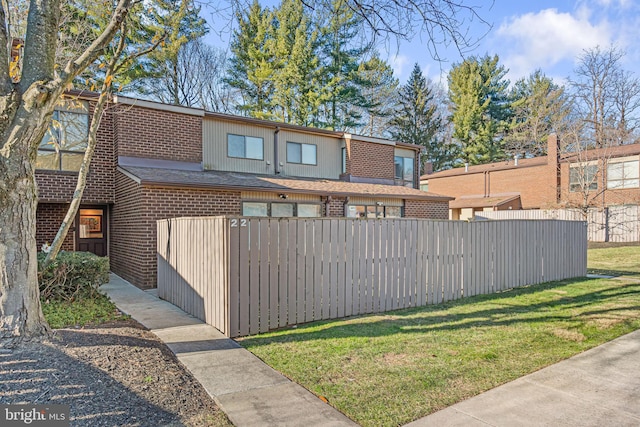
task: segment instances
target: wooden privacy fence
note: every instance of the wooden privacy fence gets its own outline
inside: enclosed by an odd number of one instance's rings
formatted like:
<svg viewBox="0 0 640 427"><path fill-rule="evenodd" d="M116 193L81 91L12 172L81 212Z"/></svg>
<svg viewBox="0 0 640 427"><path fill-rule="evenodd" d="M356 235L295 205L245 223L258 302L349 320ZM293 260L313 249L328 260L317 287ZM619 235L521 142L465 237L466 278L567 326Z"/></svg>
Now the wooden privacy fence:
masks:
<svg viewBox="0 0 640 427"><path fill-rule="evenodd" d="M595 242L640 242L640 205L623 205L621 206L613 206L602 209L593 208L589 209L586 215L588 225L587 240ZM516 210L494 211L478 213L476 216L482 219L496 219L500 220L511 219L554 219L580 221L585 221L585 215L580 210L566 209L557 209L555 210Z"/></svg>
<svg viewBox="0 0 640 427"><path fill-rule="evenodd" d="M471 222L410 219L373 219L285 218L202 217L158 220L158 295L233 338L306 322L433 304L479 294L486 294L520 286L586 275L586 227L584 222L564 221L528 221L524 220Z"/></svg>

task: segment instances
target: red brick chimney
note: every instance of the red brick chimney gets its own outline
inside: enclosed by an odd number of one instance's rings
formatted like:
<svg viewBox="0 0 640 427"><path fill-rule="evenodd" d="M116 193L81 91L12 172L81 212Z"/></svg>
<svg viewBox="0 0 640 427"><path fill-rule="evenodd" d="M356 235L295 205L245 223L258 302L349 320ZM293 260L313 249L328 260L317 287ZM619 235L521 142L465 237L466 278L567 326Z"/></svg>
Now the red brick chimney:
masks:
<svg viewBox="0 0 640 427"><path fill-rule="evenodd" d="M560 203L561 193L561 181L560 158L560 139L555 133L548 136L547 162L549 169L549 173L552 178L552 186L555 186L555 195L556 203Z"/></svg>

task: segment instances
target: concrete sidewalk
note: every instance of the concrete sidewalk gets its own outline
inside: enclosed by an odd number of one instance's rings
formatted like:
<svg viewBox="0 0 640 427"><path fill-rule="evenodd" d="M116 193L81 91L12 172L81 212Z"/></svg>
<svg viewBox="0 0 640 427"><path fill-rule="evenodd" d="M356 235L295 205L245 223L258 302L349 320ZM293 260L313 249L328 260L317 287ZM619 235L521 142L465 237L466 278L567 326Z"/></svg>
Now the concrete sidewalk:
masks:
<svg viewBox="0 0 640 427"><path fill-rule="evenodd" d="M411 427L434 426L639 426L640 422L640 329L608 343L459 403L406 425ZM355 423L302 387L292 382L212 327L185 313L175 306L158 298L151 292L142 291L113 274L110 283L101 287L119 308L155 333L177 356L214 399L236 426L353 426Z"/></svg>
<svg viewBox="0 0 640 427"><path fill-rule="evenodd" d="M582 426L640 426L640 329L566 360L481 394L411 423L406 427L439 426Z"/></svg>
<svg viewBox="0 0 640 427"><path fill-rule="evenodd" d="M355 423L301 386L291 381L265 364L259 359L232 340L227 338L214 328L187 314L175 306L158 298L151 292L142 291L119 277L111 273L110 282L101 288L121 310L149 329L160 338L203 386L236 426L355 426Z"/></svg>

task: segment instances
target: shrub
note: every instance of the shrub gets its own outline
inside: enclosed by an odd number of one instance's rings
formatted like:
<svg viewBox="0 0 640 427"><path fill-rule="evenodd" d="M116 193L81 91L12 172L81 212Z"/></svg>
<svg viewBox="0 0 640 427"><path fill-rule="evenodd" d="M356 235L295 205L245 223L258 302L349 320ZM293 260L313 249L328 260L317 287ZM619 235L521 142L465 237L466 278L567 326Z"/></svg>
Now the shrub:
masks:
<svg viewBox="0 0 640 427"><path fill-rule="evenodd" d="M95 296L100 285L109 282L109 259L105 257L99 257L89 252L60 252L54 261L44 267L45 254L40 252L38 260L38 278L41 298L45 301L49 300L68 301L84 298L91 298Z"/></svg>

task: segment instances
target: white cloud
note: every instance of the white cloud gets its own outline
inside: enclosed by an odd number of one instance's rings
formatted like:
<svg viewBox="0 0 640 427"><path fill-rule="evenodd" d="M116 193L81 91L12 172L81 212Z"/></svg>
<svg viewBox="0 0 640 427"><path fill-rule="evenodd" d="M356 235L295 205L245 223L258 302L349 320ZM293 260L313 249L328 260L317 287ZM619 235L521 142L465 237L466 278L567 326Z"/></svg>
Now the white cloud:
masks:
<svg viewBox="0 0 640 427"><path fill-rule="evenodd" d="M391 67L394 71L394 75L402 81L406 79L405 73L407 64L409 63L409 59L406 55L398 54L390 58L389 63ZM409 70L407 74L411 71Z"/></svg>
<svg viewBox="0 0 640 427"><path fill-rule="evenodd" d="M583 50L599 45L604 47L610 45L612 41L612 32L608 21L604 19L597 23L590 22L591 13L588 8L579 8L575 14L559 12L555 9L547 9L534 13L528 13L511 18L497 29L498 42L502 47L501 61L510 69L510 77L514 79L527 75L536 69L548 69L563 61L573 61Z"/></svg>

